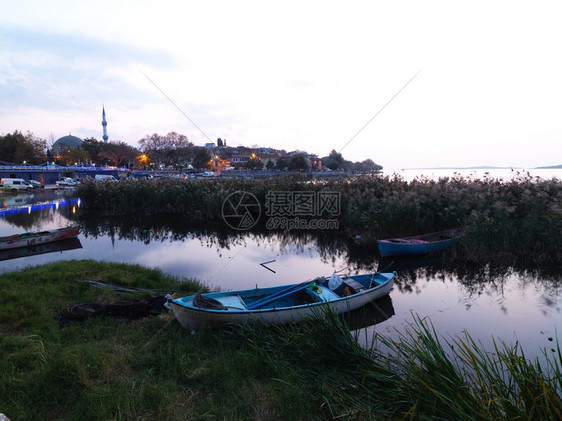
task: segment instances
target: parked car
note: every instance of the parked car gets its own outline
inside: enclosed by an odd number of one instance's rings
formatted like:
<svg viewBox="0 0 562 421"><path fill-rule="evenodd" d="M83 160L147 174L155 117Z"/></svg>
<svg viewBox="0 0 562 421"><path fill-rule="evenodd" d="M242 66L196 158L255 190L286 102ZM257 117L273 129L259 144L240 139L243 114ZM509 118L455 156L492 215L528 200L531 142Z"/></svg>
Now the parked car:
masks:
<svg viewBox="0 0 562 421"><path fill-rule="evenodd" d="M25 180L20 178L2 178L0 181L0 187L14 191L21 190L30 190L34 188L31 185L27 184Z"/></svg>
<svg viewBox="0 0 562 421"><path fill-rule="evenodd" d="M130 173L128 176L129 178L134 179L145 179L149 180L153 178L152 177L150 174L144 173Z"/></svg>
<svg viewBox="0 0 562 421"><path fill-rule="evenodd" d="M119 181L112 175L99 174L95 175L95 180L98 181Z"/></svg>
<svg viewBox="0 0 562 421"><path fill-rule="evenodd" d="M61 180L56 181L56 184L58 187L69 188L75 187L81 182L77 179L72 178L66 177Z"/></svg>
<svg viewBox="0 0 562 421"><path fill-rule="evenodd" d="M26 184L30 185L33 189L40 188L42 187L40 182L39 182L35 180L25 180Z"/></svg>

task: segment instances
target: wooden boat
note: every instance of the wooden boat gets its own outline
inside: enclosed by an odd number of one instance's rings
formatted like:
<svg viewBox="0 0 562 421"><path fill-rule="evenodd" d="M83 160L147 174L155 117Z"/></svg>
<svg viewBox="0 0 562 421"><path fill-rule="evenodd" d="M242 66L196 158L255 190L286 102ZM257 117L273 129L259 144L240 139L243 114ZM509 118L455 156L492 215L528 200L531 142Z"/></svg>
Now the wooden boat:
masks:
<svg viewBox="0 0 562 421"><path fill-rule="evenodd" d="M79 234L80 226L71 226L66 228L55 229L38 232L29 232L10 236L0 237L0 250L5 250L31 246L48 243L70 238L75 237Z"/></svg>
<svg viewBox="0 0 562 421"><path fill-rule="evenodd" d="M187 329L198 329L204 326L217 327L232 323L242 323L256 321L268 324L283 324L303 321L305 319L320 316L323 308L328 307L337 314L357 309L372 301L389 294L393 284L395 273L377 273L347 276L337 279L330 277L322 277L296 284L272 287L212 293L169 299L171 309L182 326Z"/></svg>
<svg viewBox="0 0 562 421"><path fill-rule="evenodd" d="M25 247L21 247L13 249L0 250L0 261L10 260L25 257L27 257L49 253L60 252L83 248L80 240L76 237L66 239L48 243L41 244Z"/></svg>
<svg viewBox="0 0 562 421"><path fill-rule="evenodd" d="M445 249L451 246L454 242L458 240L462 233L459 228L436 232L417 236L379 240L378 245L381 257L399 255L415 255L426 254Z"/></svg>

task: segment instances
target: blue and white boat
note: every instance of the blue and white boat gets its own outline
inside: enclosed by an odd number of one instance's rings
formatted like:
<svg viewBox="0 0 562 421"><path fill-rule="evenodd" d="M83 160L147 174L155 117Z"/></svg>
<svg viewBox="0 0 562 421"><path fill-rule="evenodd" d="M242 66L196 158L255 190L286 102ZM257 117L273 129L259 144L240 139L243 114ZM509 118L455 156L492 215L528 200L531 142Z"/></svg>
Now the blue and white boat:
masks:
<svg viewBox="0 0 562 421"><path fill-rule="evenodd" d="M195 330L204 326L219 327L232 323L236 324L256 321L270 325L293 323L320 316L323 309L328 308L336 314L339 314L360 308L372 301L389 294L393 285L395 272L391 273L373 273L340 277L335 274L330 277L322 277L296 284L272 287L200 294L179 298L169 298L169 304L175 316L185 329Z"/></svg>

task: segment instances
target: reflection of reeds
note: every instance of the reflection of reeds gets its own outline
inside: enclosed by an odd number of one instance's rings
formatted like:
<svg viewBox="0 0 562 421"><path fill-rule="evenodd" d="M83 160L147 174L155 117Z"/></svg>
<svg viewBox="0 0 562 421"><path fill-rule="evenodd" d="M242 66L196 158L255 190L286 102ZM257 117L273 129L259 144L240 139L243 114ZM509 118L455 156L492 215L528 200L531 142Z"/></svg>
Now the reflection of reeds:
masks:
<svg viewBox="0 0 562 421"><path fill-rule="evenodd" d="M167 180L124 180L118 183L84 182L77 190L86 207L100 209L107 214L143 214L148 215L177 214L191 219L204 221L221 220L222 204L228 195L237 191L251 192L265 207L267 191L336 191L340 193L340 229L352 234L360 233L364 239L372 239L417 234L455 227L464 227L467 235L456 251L469 260L480 261L496 258L500 259L523 260L534 263L547 263L560 262L562 254L562 184L558 179L546 180L523 176L510 181L487 178L481 180L458 176L436 180L422 178L407 182L398 176L388 177L363 177L328 180L313 184L304 177L280 177L264 179Z"/></svg>

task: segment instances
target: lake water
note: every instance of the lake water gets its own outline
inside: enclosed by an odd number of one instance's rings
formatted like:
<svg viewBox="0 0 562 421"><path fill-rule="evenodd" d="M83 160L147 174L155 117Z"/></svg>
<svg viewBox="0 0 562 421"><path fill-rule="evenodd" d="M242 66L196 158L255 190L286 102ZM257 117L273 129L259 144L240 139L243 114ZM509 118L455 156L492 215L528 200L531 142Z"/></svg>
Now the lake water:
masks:
<svg viewBox="0 0 562 421"><path fill-rule="evenodd" d="M79 221L83 227L78 248L64 250L0 261L0 272L18 270L26 266L68 259L91 259L115 262L137 263L181 277L197 278L212 287L226 290L298 282L344 269L344 273L368 272L379 270L397 270L396 283L389 300L381 310L390 317L383 322L366 328L360 335L366 342L374 331L394 337L412 321L413 314L429 318L439 334L448 339L461 335L466 330L489 351L493 351L492 337L513 345L518 340L529 357L540 356L542 348L549 350L556 348L556 326L562 326L562 271L559 267L528 270L508 268L446 268L438 261L403 260L379 261L376 251L344 240L334 231L320 237L314 234L298 232L288 235L267 232L255 233L227 231L227 226L197 227L179 218L107 218L85 217L79 200L66 200L60 191L49 190L30 194L0 194L0 236L65 226Z"/></svg>

